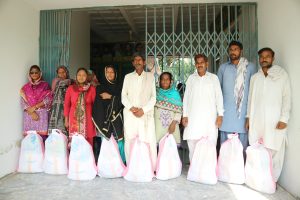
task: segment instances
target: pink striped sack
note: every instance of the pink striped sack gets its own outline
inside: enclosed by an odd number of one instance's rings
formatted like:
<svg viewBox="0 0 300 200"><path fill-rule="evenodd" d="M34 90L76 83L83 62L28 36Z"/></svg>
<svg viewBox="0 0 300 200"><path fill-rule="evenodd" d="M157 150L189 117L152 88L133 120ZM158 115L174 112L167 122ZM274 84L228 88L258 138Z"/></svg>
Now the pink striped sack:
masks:
<svg viewBox="0 0 300 200"><path fill-rule="evenodd" d="M97 168L95 164L95 161L92 148L91 146L83 136L79 134L77 134L72 136L71 147L71 149L69 159L69 167L68 178L74 180L91 180L95 178L97 173Z"/></svg>
<svg viewBox="0 0 300 200"><path fill-rule="evenodd" d="M217 164L216 145L206 137L202 137L197 143L194 152L193 156L188 172L187 176L187 180L193 181L206 184L216 184L217 182L217 177L216 170Z"/></svg>
<svg viewBox="0 0 300 200"><path fill-rule="evenodd" d="M154 172L153 170L149 144L139 140L137 136L132 142L131 144L130 151L130 157L126 170L125 170L123 175L124 179L129 181L136 182L151 182L153 177L154 177Z"/></svg>
<svg viewBox="0 0 300 200"><path fill-rule="evenodd" d="M229 134L227 140L221 145L220 152L218 160L217 172L218 176L218 180L229 183L239 184L243 184L245 181L244 161L243 154L243 147L239 139L238 134Z"/></svg>
<svg viewBox="0 0 300 200"><path fill-rule="evenodd" d="M56 129L52 129L52 131L48 138L46 139L45 144L45 149L44 168L44 172L48 174L67 174L68 172L68 157L67 142L68 144L67 138L60 130Z"/></svg>
<svg viewBox="0 0 300 200"><path fill-rule="evenodd" d="M176 178L180 176L181 174L182 168L182 164L179 155L177 147L177 144L173 135L171 134L167 134L160 140L159 145L159 150L157 163L156 172L156 178L162 180L166 180Z"/></svg>
<svg viewBox="0 0 300 200"><path fill-rule="evenodd" d="M246 151L247 155L245 169L245 181L246 185L253 189L261 192L270 194L275 193L276 189L276 184L273 177L272 155L271 154L267 148L266 149L262 143L263 142L256 142L256 143L248 147Z"/></svg>
<svg viewBox="0 0 300 200"><path fill-rule="evenodd" d="M121 158L118 146L113 136L111 136L110 140L103 138L102 141L100 153L98 159L97 167L98 169L98 174L100 177L109 178L115 178L122 177L122 175L125 169L125 167Z"/></svg>
<svg viewBox="0 0 300 200"><path fill-rule="evenodd" d="M23 140L22 139L19 161L18 172L29 173L43 172L44 147L43 142L43 141L40 135L35 131L27 131L27 134Z"/></svg>

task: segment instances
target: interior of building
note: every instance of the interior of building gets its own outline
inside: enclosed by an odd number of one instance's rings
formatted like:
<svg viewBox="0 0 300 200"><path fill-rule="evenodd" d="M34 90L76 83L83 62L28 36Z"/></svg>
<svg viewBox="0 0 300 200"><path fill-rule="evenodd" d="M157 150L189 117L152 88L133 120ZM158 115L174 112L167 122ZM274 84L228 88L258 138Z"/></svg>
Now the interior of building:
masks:
<svg viewBox="0 0 300 200"><path fill-rule="evenodd" d="M159 0L147 1L143 0L121 1L96 0L76 1L1 0L0 5L0 46L1 86L2 95L0 109L4 112L0 117L1 124L0 135L0 199L41 199L50 199L43 192L54 192L52 196L58 197L63 193L57 183L61 183L66 191L74 194L73 199L86 197L90 199L103 198L121 199L115 188L123 193L127 199L138 198L153 199L199 198L219 199L224 197L228 199L245 199L245 195L253 199L298 199L300 195L300 179L298 171L300 160L298 155L300 138L299 134L300 96L298 88L299 62L300 26L298 25L300 2L296 0L290 0L283 2L279 0L228 1L224 0L214 1L185 1ZM228 60L227 45L233 39L240 40L244 45L244 55L258 67L257 50L268 45L276 52L275 62L285 68L291 80L293 105L288 132L288 143L283 171L278 183L280 187L274 195L264 195L241 186L218 183L216 188L194 183L188 185L183 175L178 181L174 180L169 185L162 181L156 181L152 184L132 184L120 179L110 180L98 179L94 182L87 183L73 182L62 176L56 177L39 174L16 174L22 134L22 114L18 92L27 79L28 67L34 64L41 65L45 78L50 84L55 75L57 65L65 65L69 67L71 77L75 77L76 70L81 67L92 69L98 77L102 77L104 66L113 65L117 68L118 80L122 81L124 76L133 70L131 61L133 52L142 52L146 54L147 69L157 77L163 71L173 72L176 83L184 83L189 75L194 72L193 56L199 52L205 53L209 59L210 72L216 73L220 64ZM103 185L103 194L94 194L90 189L97 190L98 184ZM30 196L37 186L41 186L37 196ZM166 191L161 191L161 187L166 187ZM78 187L85 188L83 193ZM177 188L184 187L184 192ZM63 197L68 199L68 195Z"/></svg>

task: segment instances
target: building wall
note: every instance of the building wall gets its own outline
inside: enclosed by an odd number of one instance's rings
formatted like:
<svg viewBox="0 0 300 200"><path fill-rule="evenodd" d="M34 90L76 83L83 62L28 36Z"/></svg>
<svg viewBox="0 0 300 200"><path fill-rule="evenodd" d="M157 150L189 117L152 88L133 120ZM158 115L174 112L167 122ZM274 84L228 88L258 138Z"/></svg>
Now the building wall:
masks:
<svg viewBox="0 0 300 200"><path fill-rule="evenodd" d="M0 109L5 113L0 115L1 126L0 127L0 177L15 171L18 156L19 142L21 138L22 124L22 118L18 92L20 88L26 81L26 75L29 65L38 63L39 9L72 8L91 6L108 6L142 4L150 4L147 0L118 1L81 1L63 1L57 0L49 1L27 0L20 1L16 0L2 0L0 3L0 53L1 57L0 62L2 77L0 81L1 90L6 97L1 99ZM300 60L300 28L299 24L300 14L300 0L257 0L258 4L258 44L259 48L268 46L274 49L276 53L276 63L282 66L286 69L290 76L293 94L292 98L293 104L288 134L289 140L289 144L286 150L286 159L282 175L279 182L283 187L296 196L300 197L300 180L297 169L300 164L300 158L298 154L300 151L300 127L299 123L300 109L300 96L298 87L299 81L300 67L298 67ZM71 60L70 64L72 77L74 77L77 67L85 67L89 65L89 26L88 17L78 11L73 12L71 30L72 28L71 43ZM191 0L185 1L169 0L149 2L152 4L159 3L196 3L228 2L227 0L211 1L199 1ZM239 2L249 2L241 0Z"/></svg>
<svg viewBox="0 0 300 200"><path fill-rule="evenodd" d="M75 79L76 72L78 68L82 67L86 67L89 68L90 62L90 23L89 16L87 12L79 11L72 11L71 28L70 49L70 76Z"/></svg>
<svg viewBox="0 0 300 200"><path fill-rule="evenodd" d="M37 0L22 0L28 2L33 6L41 10L57 9L76 8L98 7L102 7L107 6L105 7L116 6L137 5L145 5L166 4L175 4L196 3L224 3L243 2L241 3L250 2L256 2L256 0L150 0L152 1L146 0L131 0L127 1L121 0L79 0L76 1L72 0L43 0L45 1Z"/></svg>
<svg viewBox="0 0 300 200"><path fill-rule="evenodd" d="M0 62L0 72L1 76L0 83L1 99L0 108L1 112L0 119L0 177L13 172L16 170L19 152L20 140L22 137L22 111L20 105L19 89L27 82L27 73L30 66L34 64L38 64L39 46L39 11L35 9L27 3L17 0L0 0L0 25L1 29L0 34L0 53L1 57Z"/></svg>
<svg viewBox="0 0 300 200"><path fill-rule="evenodd" d="M285 68L290 77L292 90L292 108L291 117L288 126L288 141L289 143L286 149L286 153L285 162L282 174L279 181L280 185L297 197L300 197L300 178L299 174L300 158L299 154L300 150L300 102L299 82L300 68L299 66L300 62L300 27L299 23L300 15L300 0L289 0L285 1L277 0L260 0L258 3L258 47L260 48L268 46L272 48L275 52L275 63Z"/></svg>

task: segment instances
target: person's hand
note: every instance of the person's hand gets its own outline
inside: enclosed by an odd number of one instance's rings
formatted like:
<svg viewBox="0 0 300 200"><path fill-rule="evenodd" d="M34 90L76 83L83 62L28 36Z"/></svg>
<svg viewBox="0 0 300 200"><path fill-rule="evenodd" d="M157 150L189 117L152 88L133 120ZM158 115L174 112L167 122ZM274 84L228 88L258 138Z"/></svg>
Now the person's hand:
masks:
<svg viewBox="0 0 300 200"><path fill-rule="evenodd" d="M223 116L218 116L216 119L216 123L215 123L217 128L220 128L222 124L223 118Z"/></svg>
<svg viewBox="0 0 300 200"><path fill-rule="evenodd" d="M26 110L28 114L32 114L34 111L35 113L36 107L34 106L30 107L29 106Z"/></svg>
<svg viewBox="0 0 300 200"><path fill-rule="evenodd" d="M112 95L106 92L102 93L101 92L100 97L103 99L111 99Z"/></svg>
<svg viewBox="0 0 300 200"><path fill-rule="evenodd" d="M130 110L133 114L134 113L138 111L139 109L136 107L131 107Z"/></svg>
<svg viewBox="0 0 300 200"><path fill-rule="evenodd" d="M279 121L277 124L276 129L277 129L281 130L286 128L287 127L287 123L286 123Z"/></svg>
<svg viewBox="0 0 300 200"><path fill-rule="evenodd" d="M176 121L172 121L172 122L169 127L168 129L168 133L171 134L173 134L175 131L176 126L177 122Z"/></svg>
<svg viewBox="0 0 300 200"><path fill-rule="evenodd" d="M143 116L144 114L144 112L142 108L138 109L136 112L132 113L137 117L139 118Z"/></svg>
<svg viewBox="0 0 300 200"><path fill-rule="evenodd" d="M31 112L33 113L30 113L31 118L35 121L38 121L39 119L39 115L35 112Z"/></svg>
<svg viewBox="0 0 300 200"><path fill-rule="evenodd" d="M249 128L249 118L246 118L245 127L245 128L248 132Z"/></svg>
<svg viewBox="0 0 300 200"><path fill-rule="evenodd" d="M185 127L187 127L188 123L188 117L183 117L182 120L182 125Z"/></svg>

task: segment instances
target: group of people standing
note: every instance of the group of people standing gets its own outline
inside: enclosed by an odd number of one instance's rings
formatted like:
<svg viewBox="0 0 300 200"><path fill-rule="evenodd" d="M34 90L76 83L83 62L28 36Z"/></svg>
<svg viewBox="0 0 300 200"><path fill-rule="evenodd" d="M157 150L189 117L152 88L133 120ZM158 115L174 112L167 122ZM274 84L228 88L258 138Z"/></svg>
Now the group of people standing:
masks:
<svg viewBox="0 0 300 200"><path fill-rule="evenodd" d="M117 142L122 159L125 164L130 158L130 144L137 137L142 141L149 144L152 163L155 170L157 155L157 143L166 133L173 134L176 142L180 144L180 122L184 127L183 139L188 143L190 161L192 159L197 141L203 137L208 137L215 145L219 136L220 144L227 140L227 134L237 133L245 151L249 144L254 144L257 140L262 139L266 148L271 149L276 182L282 169L285 148L287 124L291 107L291 90L288 76L284 69L274 64L274 51L269 48L264 48L258 51L259 61L261 68L257 71L255 65L242 56L243 46L239 41L233 41L229 44L228 51L230 60L220 66L217 75L208 72L209 63L206 55L199 54L194 57L196 71L187 79L183 102L174 82L172 74L168 72L164 72L160 75L158 88L156 88L154 74L144 71L146 62L144 55L140 53L134 53L132 64L135 70L125 76L123 84L117 83L117 72L113 66L106 66L99 84L96 78L88 79L89 73L84 67L77 70L75 81L70 78L67 68L63 66L57 67L57 78L53 79L52 88L42 79L41 69L35 65L29 69L29 82L21 88L22 105L24 112L24 134L30 130L36 130L45 140L50 129L59 129L71 139L73 134L82 134L93 147L96 161L98 157L102 139L110 139L112 135Z"/></svg>

